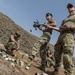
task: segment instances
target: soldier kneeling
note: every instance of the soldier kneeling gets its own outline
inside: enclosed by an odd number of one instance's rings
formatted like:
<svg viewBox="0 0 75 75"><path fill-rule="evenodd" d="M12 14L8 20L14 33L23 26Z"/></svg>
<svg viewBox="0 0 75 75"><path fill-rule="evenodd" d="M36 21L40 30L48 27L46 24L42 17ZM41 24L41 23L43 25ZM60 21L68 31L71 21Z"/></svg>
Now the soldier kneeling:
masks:
<svg viewBox="0 0 75 75"><path fill-rule="evenodd" d="M20 41L19 40L20 36L19 32L15 32L15 34L10 36L9 40L5 46L5 48L6 48L8 53L12 56L14 56L13 52L18 50L20 47Z"/></svg>
<svg viewBox="0 0 75 75"><path fill-rule="evenodd" d="M49 46L46 46L48 47L44 50L42 51L45 51L41 53L41 67L40 68L44 71L45 71L46 73L47 69L51 68L52 65L54 68L55 65L53 53L55 52L52 52L49 48Z"/></svg>

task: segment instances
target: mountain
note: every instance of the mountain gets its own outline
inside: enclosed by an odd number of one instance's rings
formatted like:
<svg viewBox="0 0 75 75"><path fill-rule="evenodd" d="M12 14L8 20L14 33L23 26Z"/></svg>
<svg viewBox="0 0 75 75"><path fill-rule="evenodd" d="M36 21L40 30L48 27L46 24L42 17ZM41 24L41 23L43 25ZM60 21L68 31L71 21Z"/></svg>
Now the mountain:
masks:
<svg viewBox="0 0 75 75"><path fill-rule="evenodd" d="M42 71L38 68L41 64L40 61L41 60L39 57L35 57L37 58L32 62L32 64L28 69L28 67L26 68L28 61L27 62L28 58L28 54L30 54L32 50L33 44L39 40L39 37L38 37L34 35L29 32L28 32L14 22L7 16L4 14L0 12L0 70L0 75L35 75L35 73L40 73L44 72ZM8 41L10 37L10 35L15 33L16 31L20 31L19 32L21 36L20 41L21 41L20 48L18 52L15 52L16 56L15 57L9 56L11 55L6 54L4 46ZM61 67L59 75L62 74L60 75L64 75L64 72L62 66ZM53 70L53 68L54 67L50 68L48 73L50 74L48 75L52 75L51 74ZM54 51L54 48L52 44L48 45L50 46L50 49ZM75 65L75 58L73 58L74 63ZM4 51L1 50L2 48ZM44 74L47 75L49 74Z"/></svg>
<svg viewBox="0 0 75 75"><path fill-rule="evenodd" d="M20 31L19 32L21 36L20 41L21 39L21 42L20 47L21 45L20 50L27 52L30 52L34 43L39 39L37 36L33 35L25 30L14 22L7 16L4 14L0 12L0 42L4 44L5 45L8 41L10 37L10 35L16 32L16 31ZM52 45L51 46L52 48Z"/></svg>
<svg viewBox="0 0 75 75"><path fill-rule="evenodd" d="M25 67L23 68L20 67L19 64L23 61L26 65L26 62L27 58L25 57L27 57L30 52L31 54L32 48L34 43L38 41L40 39L38 37L34 35L29 32L28 32L14 22L7 16L1 12L0 13L0 75L32 75L36 72L41 72L41 70L40 70L36 67L34 66L38 64L34 63L33 64L33 65L29 71L25 70ZM20 59L21 62L19 62L18 66L15 62L11 62L10 59L11 61L12 57L3 52L1 52L1 49L5 50L3 49L5 49L4 46L8 41L10 37L10 35L16 33L14 32L19 31L20 35L21 35L20 40L21 41L20 46L19 53L15 54L18 56L13 58L15 59L15 60L19 61ZM26 55L23 59L20 57L22 54ZM54 46L50 44L50 48L53 50L54 50L53 47ZM15 64L16 66L15 67L11 66ZM8 60L9 57L10 60ZM2 56L3 53L3 58Z"/></svg>

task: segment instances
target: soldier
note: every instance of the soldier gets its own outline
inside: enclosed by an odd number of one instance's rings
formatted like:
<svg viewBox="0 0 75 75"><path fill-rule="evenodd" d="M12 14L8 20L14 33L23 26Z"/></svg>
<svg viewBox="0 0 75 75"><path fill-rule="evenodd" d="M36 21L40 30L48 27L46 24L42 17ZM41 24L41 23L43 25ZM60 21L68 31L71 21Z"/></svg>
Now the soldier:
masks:
<svg viewBox="0 0 75 75"><path fill-rule="evenodd" d="M35 57L37 53L41 50L42 50L42 47L45 51L47 45L49 42L51 38L52 33L52 29L47 28L44 30L40 27L41 28L39 29L43 31L43 35L41 36L39 41L38 42L34 44L31 55L29 57L30 60L32 61ZM48 19L48 24L44 24L42 25L46 25L54 27L56 26L56 22L53 18L53 15L51 13L47 13L46 16L47 21ZM43 64L42 62L42 66L45 66ZM40 54L42 54L41 52Z"/></svg>
<svg viewBox="0 0 75 75"><path fill-rule="evenodd" d="M10 54L13 56L14 56L13 51L17 51L19 49L20 45L20 41L19 40L20 36L19 32L17 32L13 35L10 36L12 37L10 37L8 42L5 47L9 53Z"/></svg>
<svg viewBox="0 0 75 75"><path fill-rule="evenodd" d="M52 65L54 67L55 66L54 57L54 50L52 51L48 45L46 48L47 49L41 49L40 52L41 62L42 66L40 67L43 71L47 72L48 68L50 68Z"/></svg>
<svg viewBox="0 0 75 75"><path fill-rule="evenodd" d="M51 28L55 30L60 32L60 34L57 42L55 46L55 54L54 52L55 58L55 66L54 75L58 75L60 66L62 53L63 53L63 62L64 68L65 72L64 70L65 75L74 75L73 72L73 64L72 60L74 51L74 38L75 24L75 9L74 5L73 5L69 3L67 6L68 12L69 10L70 15L64 20L63 21L60 27L60 28L53 27L49 26L45 26L48 28Z"/></svg>
<svg viewBox="0 0 75 75"><path fill-rule="evenodd" d="M51 66L55 66L54 57L54 55L49 49L47 53L46 64L47 64L47 68L50 68Z"/></svg>

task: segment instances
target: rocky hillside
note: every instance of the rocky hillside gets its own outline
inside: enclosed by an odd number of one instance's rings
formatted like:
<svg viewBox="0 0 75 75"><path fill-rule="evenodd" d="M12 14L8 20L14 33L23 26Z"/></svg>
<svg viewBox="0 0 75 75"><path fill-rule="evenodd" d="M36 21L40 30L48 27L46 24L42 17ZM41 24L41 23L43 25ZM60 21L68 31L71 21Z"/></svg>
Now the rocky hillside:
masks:
<svg viewBox="0 0 75 75"><path fill-rule="evenodd" d="M28 60L27 62L28 58L28 54L31 52L33 44L37 41L38 41L39 38L36 36L31 34L15 23L7 16L4 14L0 12L0 75L38 75L40 74L36 74L34 73L39 73L42 75L46 75L50 74L48 75L52 75L51 74L53 70L53 68L49 69L49 70L48 74L43 73L45 74L41 74L43 72L38 68L40 65L40 58L36 57L34 61L33 61L31 66L29 67L27 66ZM21 39L20 50L18 50L20 51L13 53L17 55L14 57L12 57L6 53L4 46L8 41L11 34L13 34L17 31L19 31L19 32L21 35L20 41ZM60 75L64 75L63 70L63 68L60 69L60 74L58 75L62 74ZM53 48L53 45L50 44L50 45L51 50L55 50Z"/></svg>
<svg viewBox="0 0 75 75"><path fill-rule="evenodd" d="M38 41L39 38L34 35L31 34L22 28L22 27L21 27L12 21L8 16L5 15L6 15L0 12L0 75L32 75L35 74L35 72L41 72L39 69L36 68L33 65L29 71L25 70L26 60L27 58L25 58L25 57L29 55L27 55L25 56L25 53L28 53L29 54L31 52L32 49L32 47L35 42ZM22 42L20 43L20 50L19 51L21 51L18 53L16 54L16 57L13 58L11 56L5 53L5 51L1 52L2 48L4 51L5 49L3 45L5 45L8 41L10 37L11 34L14 34L16 31L19 31L20 34L21 34L20 41ZM24 58L21 58L22 57L22 54L25 56ZM52 45L49 46L53 49L53 46ZM13 62L12 60L14 59L14 60L16 60L16 62L15 61ZM21 63L22 63L23 67L21 67ZM34 69L37 69L34 71ZM22 51L23 53L21 53ZM24 53L24 52L26 52ZM11 59L13 59L11 60ZM25 63L23 64L23 63ZM29 72L31 72L29 73ZM15 53L14 53L15 54ZM32 72L33 71L33 72ZM32 74L31 74L32 73Z"/></svg>
<svg viewBox="0 0 75 75"><path fill-rule="evenodd" d="M21 42L21 46L20 50L27 52L31 52L31 48L32 48L34 42L36 42L39 38L34 35L31 34L18 25L12 21L9 17L4 14L0 12L0 42L4 44L5 45L9 39L10 35L14 33L16 32L14 31L19 31L20 35L21 33L21 39L20 37Z"/></svg>

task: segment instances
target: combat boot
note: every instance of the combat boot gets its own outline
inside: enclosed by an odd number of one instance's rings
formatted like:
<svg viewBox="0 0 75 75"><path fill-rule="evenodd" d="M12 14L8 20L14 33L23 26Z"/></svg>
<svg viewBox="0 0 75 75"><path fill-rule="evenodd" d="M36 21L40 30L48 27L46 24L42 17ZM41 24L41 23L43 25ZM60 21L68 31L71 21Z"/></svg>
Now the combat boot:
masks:
<svg viewBox="0 0 75 75"><path fill-rule="evenodd" d="M41 66L40 69L46 73L49 71L49 68L44 67L46 66Z"/></svg>
<svg viewBox="0 0 75 75"><path fill-rule="evenodd" d="M15 53L14 55L12 51L7 51L7 55L8 54L14 57L15 55Z"/></svg>

